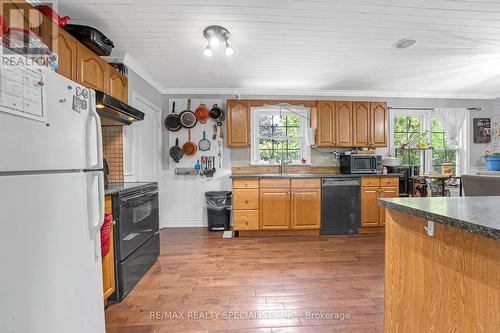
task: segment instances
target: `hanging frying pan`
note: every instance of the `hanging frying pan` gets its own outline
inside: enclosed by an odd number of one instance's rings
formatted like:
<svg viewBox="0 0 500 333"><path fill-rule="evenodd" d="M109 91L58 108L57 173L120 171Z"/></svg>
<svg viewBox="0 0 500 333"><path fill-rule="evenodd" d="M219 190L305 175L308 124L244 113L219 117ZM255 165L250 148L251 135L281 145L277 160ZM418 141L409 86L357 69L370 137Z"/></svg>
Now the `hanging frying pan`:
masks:
<svg viewBox="0 0 500 333"><path fill-rule="evenodd" d="M197 145L193 142L191 140L191 130L188 130L188 141L182 145L182 152L187 156L192 156L196 154L197 150Z"/></svg>
<svg viewBox="0 0 500 333"><path fill-rule="evenodd" d="M179 145L179 140L177 137L176 140L175 146L172 146L170 149L170 156L174 161L175 163L179 163L179 160L182 159L182 158L184 154L182 150Z"/></svg>
<svg viewBox="0 0 500 333"><path fill-rule="evenodd" d="M202 151L206 151L210 150L211 146L210 140L206 139L206 133L207 132L203 131L203 138L199 141L198 146L199 150Z"/></svg>
<svg viewBox="0 0 500 333"><path fill-rule="evenodd" d="M170 131L175 132L179 131L182 127L179 116L175 111L175 102L173 102L172 109L172 113L167 116L164 122L165 127Z"/></svg>
<svg viewBox="0 0 500 333"><path fill-rule="evenodd" d="M210 111L210 117L215 120L219 120L223 115L223 110L220 108L219 108L217 104L214 104L211 110Z"/></svg>
<svg viewBox="0 0 500 333"><path fill-rule="evenodd" d="M180 113L180 115L179 115L182 126L189 129L194 127L197 123L197 119L194 113L190 110L191 106L191 99L188 99L188 104L187 109Z"/></svg>
<svg viewBox="0 0 500 333"><path fill-rule="evenodd" d="M210 112L206 105L204 104L200 104L196 110L195 113L195 115L197 119L201 124L205 124L210 117Z"/></svg>

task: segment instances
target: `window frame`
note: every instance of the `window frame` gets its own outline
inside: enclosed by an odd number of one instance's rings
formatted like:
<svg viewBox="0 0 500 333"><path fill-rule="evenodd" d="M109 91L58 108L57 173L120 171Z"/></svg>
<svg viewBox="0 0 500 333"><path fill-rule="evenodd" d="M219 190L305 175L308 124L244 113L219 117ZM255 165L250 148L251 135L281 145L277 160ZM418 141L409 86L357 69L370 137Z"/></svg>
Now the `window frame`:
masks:
<svg viewBox="0 0 500 333"><path fill-rule="evenodd" d="M420 132L428 131L429 135L428 136L432 147L432 118L437 116L434 110L425 110L399 109L397 110L390 110L389 117L389 131L390 135L389 142L389 151L392 156L395 156L395 127L394 122L396 117L413 117L418 116L421 118L420 127ZM459 136L459 145L458 149L438 148L434 150L441 150L456 151L456 160L454 164L457 176L465 174L468 166L465 159L467 152L467 133L466 126L464 126ZM425 159L426 170L423 170L424 174L433 171L433 150L427 150L422 153L420 165L421 169L423 166L423 159ZM468 116L464 122L467 123Z"/></svg>
<svg viewBox="0 0 500 333"><path fill-rule="evenodd" d="M301 156L306 159L306 163L302 163L300 161L292 161L291 165L311 165L311 146L306 144L306 132L309 127L310 115L310 108L293 106L293 112L278 106L251 107L251 122L250 126L251 130L251 140L250 144L251 148L251 165L261 166L264 165L279 165L279 163L267 163L260 161L259 134L260 125L259 122L260 115L272 115L293 116L297 116L301 117L300 127L301 149Z"/></svg>

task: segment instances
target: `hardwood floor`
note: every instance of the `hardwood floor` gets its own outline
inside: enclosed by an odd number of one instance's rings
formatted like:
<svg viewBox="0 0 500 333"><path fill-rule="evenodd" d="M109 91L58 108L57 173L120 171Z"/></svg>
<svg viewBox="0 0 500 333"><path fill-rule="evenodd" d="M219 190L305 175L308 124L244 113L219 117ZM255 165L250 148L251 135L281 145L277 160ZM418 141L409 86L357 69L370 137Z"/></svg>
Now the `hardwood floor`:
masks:
<svg viewBox="0 0 500 333"><path fill-rule="evenodd" d="M106 311L107 333L224 332L257 332L261 333L310 332L359 332L374 333L383 331L383 263L384 235L344 236L323 237L313 236L266 237L222 239L220 233L210 233L200 228L183 229L164 229L161 233L161 256L159 260L122 303L109 306Z"/></svg>

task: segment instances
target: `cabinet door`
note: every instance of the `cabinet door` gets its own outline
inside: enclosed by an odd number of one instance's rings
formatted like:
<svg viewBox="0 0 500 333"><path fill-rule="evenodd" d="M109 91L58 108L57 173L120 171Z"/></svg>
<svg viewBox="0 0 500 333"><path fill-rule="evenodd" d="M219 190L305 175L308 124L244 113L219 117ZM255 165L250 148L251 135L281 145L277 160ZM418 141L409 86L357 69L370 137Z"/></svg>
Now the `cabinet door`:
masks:
<svg viewBox="0 0 500 333"><path fill-rule="evenodd" d="M260 230L286 230L290 229L290 189L267 189L265 190L260 190Z"/></svg>
<svg viewBox="0 0 500 333"><path fill-rule="evenodd" d="M328 147L335 146L336 142L335 141L335 102L325 101L319 101L318 104L318 108L317 112L318 116L317 140L316 144L320 147Z"/></svg>
<svg viewBox="0 0 500 333"><path fill-rule="evenodd" d="M370 138L370 103L364 102L355 102L353 106L353 146L358 147L365 147L371 145Z"/></svg>
<svg viewBox="0 0 500 333"><path fill-rule="evenodd" d="M128 104L128 79L124 76L120 74L117 70L113 68L109 68L108 81L109 86L108 87L108 93L112 96L121 101Z"/></svg>
<svg viewBox="0 0 500 333"><path fill-rule="evenodd" d="M378 227L379 223L380 215L378 202L379 194L379 187L362 187L361 194L361 221L362 227Z"/></svg>
<svg viewBox="0 0 500 333"><path fill-rule="evenodd" d="M388 126L387 121L387 103L370 103L370 110L371 134L370 145L376 147L387 147L387 130Z"/></svg>
<svg viewBox="0 0 500 333"><path fill-rule="evenodd" d="M77 73L77 81L84 86L97 90L105 92L107 90L108 72L107 74L108 64L104 62L101 58L81 44L77 42L77 60L78 64Z"/></svg>
<svg viewBox="0 0 500 333"><path fill-rule="evenodd" d="M302 190L292 190L291 197L291 228L296 230L305 229L320 229L321 209L321 189L304 189Z"/></svg>
<svg viewBox="0 0 500 333"><path fill-rule="evenodd" d="M399 188L397 187L382 187L380 193L380 198L395 198L399 197ZM383 206L379 206L379 210L380 214L379 223L380 226L385 226L386 214L386 210Z"/></svg>
<svg viewBox="0 0 500 333"><path fill-rule="evenodd" d="M113 230L114 226L112 223L110 233L110 251L106 256L102 258L103 289L103 293L104 301L107 302L107 299L114 293L116 289L115 284L115 277L114 254L114 245ZM107 196L105 200L105 213L112 214L112 200L111 196Z"/></svg>
<svg viewBox="0 0 500 333"><path fill-rule="evenodd" d="M61 29L58 32L58 39L57 48L56 52L58 53L58 73L73 81L77 80L77 41L70 35Z"/></svg>
<svg viewBox="0 0 500 333"><path fill-rule="evenodd" d="M336 102L335 111L335 127L336 141L335 139L336 146L345 147L352 147L352 124L353 106L353 102Z"/></svg>
<svg viewBox="0 0 500 333"><path fill-rule="evenodd" d="M228 132L228 139L227 143L228 147L250 147L250 110L248 101L240 100L228 100L227 104Z"/></svg>

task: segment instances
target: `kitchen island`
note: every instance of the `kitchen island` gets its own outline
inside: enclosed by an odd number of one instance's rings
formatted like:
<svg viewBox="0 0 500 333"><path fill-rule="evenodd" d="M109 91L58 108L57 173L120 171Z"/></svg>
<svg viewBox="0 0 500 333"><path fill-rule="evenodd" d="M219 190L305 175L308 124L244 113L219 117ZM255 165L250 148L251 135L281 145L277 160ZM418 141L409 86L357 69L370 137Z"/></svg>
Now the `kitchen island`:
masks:
<svg viewBox="0 0 500 333"><path fill-rule="evenodd" d="M405 198L380 200L380 204L386 208L385 281L384 332L500 332L500 197L464 197L462 198Z"/></svg>

